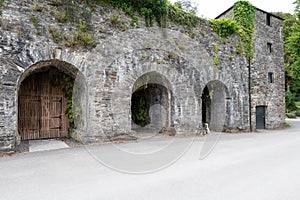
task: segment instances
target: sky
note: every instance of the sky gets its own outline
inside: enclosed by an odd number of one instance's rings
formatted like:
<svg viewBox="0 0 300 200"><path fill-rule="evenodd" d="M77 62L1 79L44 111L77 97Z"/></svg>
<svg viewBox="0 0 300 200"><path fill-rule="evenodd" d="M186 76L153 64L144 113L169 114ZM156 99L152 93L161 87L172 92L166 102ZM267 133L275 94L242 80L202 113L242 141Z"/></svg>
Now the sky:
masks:
<svg viewBox="0 0 300 200"><path fill-rule="evenodd" d="M210 19L217 17L218 15L222 13L234 4L237 0L192 0L190 1L194 2L198 4L198 15L205 18ZM296 1L294 0L249 0L250 3L256 7L266 11L269 12L279 12L294 13L294 11L295 5L292 3ZM176 0L170 0L172 3L176 2Z"/></svg>

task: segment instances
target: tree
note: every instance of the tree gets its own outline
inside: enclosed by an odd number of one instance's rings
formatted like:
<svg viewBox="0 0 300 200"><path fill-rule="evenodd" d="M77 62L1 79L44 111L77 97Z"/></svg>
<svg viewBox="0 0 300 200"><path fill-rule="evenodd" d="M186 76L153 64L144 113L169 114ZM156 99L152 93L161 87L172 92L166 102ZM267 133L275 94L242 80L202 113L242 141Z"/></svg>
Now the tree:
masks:
<svg viewBox="0 0 300 200"><path fill-rule="evenodd" d="M295 101L299 101L300 97L300 20L299 22L300 16L300 0L295 0L295 14L281 13L274 13L284 19L283 30L285 49L285 72L286 80L285 78L286 84L286 105L289 110L295 108Z"/></svg>
<svg viewBox="0 0 300 200"><path fill-rule="evenodd" d="M179 0L173 4L175 5L175 6L187 12L192 13L196 15L198 7L198 5L196 3L192 2L189 0Z"/></svg>
<svg viewBox="0 0 300 200"><path fill-rule="evenodd" d="M286 90L289 90L296 91L297 86L295 86L296 81L294 79L294 75L292 65L295 61L295 55L291 46L289 39L293 33L294 31L294 26L297 22L297 16L289 13L284 13L276 12L275 15L279 16L284 19L283 26L283 33L285 52L284 56L285 64L285 76Z"/></svg>
<svg viewBox="0 0 300 200"><path fill-rule="evenodd" d="M286 61L287 81L290 85L289 86L291 91L299 96L300 88L300 24L299 20L300 14L300 0L295 1L296 6L294 18L294 19L290 18L286 23L291 23L289 28L286 28L285 32L289 31L291 35L287 35L286 42L285 41Z"/></svg>

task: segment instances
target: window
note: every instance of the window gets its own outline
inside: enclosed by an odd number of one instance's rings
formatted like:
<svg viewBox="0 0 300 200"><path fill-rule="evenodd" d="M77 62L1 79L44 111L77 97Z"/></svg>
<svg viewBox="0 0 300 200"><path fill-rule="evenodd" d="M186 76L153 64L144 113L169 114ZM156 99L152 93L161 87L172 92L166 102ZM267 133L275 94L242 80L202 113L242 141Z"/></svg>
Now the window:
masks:
<svg viewBox="0 0 300 200"><path fill-rule="evenodd" d="M268 74L268 83L273 83L274 79L273 74L274 73L270 72Z"/></svg>
<svg viewBox="0 0 300 200"><path fill-rule="evenodd" d="M271 43L267 43L267 49L269 53L272 53L272 44Z"/></svg>
<svg viewBox="0 0 300 200"><path fill-rule="evenodd" d="M268 13L267 12L266 19L266 25L271 26L271 15Z"/></svg>

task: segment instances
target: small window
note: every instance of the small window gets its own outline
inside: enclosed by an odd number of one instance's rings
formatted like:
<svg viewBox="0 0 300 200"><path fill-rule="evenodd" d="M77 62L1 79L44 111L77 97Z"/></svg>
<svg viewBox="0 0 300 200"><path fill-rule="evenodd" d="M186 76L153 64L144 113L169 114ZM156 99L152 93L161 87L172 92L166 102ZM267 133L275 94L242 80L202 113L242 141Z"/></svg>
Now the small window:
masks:
<svg viewBox="0 0 300 200"><path fill-rule="evenodd" d="M267 51L270 53L272 53L272 44L271 43L267 43Z"/></svg>
<svg viewBox="0 0 300 200"><path fill-rule="evenodd" d="M268 83L273 83L274 79L273 74L274 73L270 72L268 74Z"/></svg>
<svg viewBox="0 0 300 200"><path fill-rule="evenodd" d="M267 12L266 19L266 25L271 26L271 15L268 13Z"/></svg>

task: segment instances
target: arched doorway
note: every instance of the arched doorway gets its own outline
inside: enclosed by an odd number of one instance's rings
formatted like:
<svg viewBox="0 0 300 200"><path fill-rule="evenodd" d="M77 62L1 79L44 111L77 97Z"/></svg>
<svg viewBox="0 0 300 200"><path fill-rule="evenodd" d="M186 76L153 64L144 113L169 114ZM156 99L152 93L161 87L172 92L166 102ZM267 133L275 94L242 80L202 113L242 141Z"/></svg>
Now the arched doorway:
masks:
<svg viewBox="0 0 300 200"><path fill-rule="evenodd" d="M212 131L222 131L224 130L224 126L226 122L227 112L226 99L230 98L229 97L228 91L226 86L221 82L217 80L208 83L204 88L202 94L202 124L207 123Z"/></svg>
<svg viewBox="0 0 300 200"><path fill-rule="evenodd" d="M206 86L203 91L202 98L202 123L206 123L210 124L211 114L211 103L212 99L210 94L209 91L208 87Z"/></svg>
<svg viewBox="0 0 300 200"><path fill-rule="evenodd" d="M135 83L133 87L131 102L131 109L132 129L137 129L142 128L160 131L162 128L168 129L171 125L172 98L170 87L168 80L160 74L156 72L149 72L140 77Z"/></svg>
<svg viewBox="0 0 300 200"><path fill-rule="evenodd" d="M64 137L68 135L69 131L75 127L75 121L76 115L83 114L79 100L80 98L74 96L73 88L76 80L77 82L77 69L71 65L62 61L54 60L52 61L46 61L38 63L32 66L27 70L24 73L20 79L18 95L18 130L22 140L40 139ZM77 109L79 113L74 113L74 98L76 98L79 103ZM80 96L85 90L78 88L78 96ZM81 88L85 88L84 83Z"/></svg>

